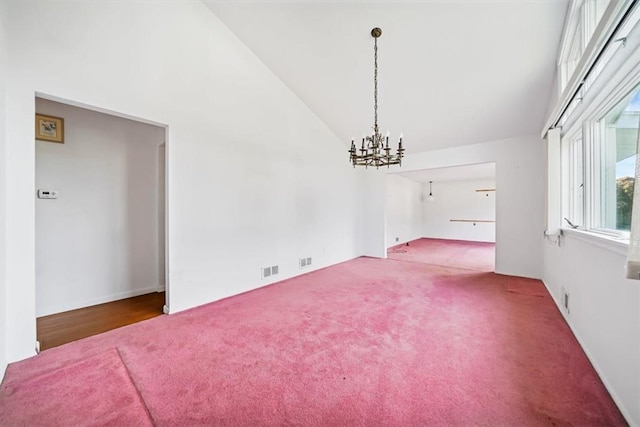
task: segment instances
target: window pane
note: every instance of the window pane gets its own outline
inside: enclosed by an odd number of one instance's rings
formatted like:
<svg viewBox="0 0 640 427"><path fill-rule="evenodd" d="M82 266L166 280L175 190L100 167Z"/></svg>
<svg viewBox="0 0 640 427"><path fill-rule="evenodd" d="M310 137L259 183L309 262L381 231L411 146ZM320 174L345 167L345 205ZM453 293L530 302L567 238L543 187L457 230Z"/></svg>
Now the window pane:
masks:
<svg viewBox="0 0 640 427"><path fill-rule="evenodd" d="M569 52L567 57L566 64L567 81L573 74L577 65L581 58L582 54L584 50L583 45L583 33L582 35L583 28L582 24L579 24L575 31Z"/></svg>
<svg viewBox="0 0 640 427"><path fill-rule="evenodd" d="M617 105L600 121L602 133L601 157L600 196L601 213L599 227L615 230L624 231L630 230L632 204L638 141L638 131L640 123L640 88L636 88L625 100Z"/></svg>
<svg viewBox="0 0 640 427"><path fill-rule="evenodd" d="M584 192L583 177L582 132L573 138L567 137L562 140L562 151L563 161L562 165L563 175L563 218L565 218L574 225L578 227L584 226L583 206L584 206L583 198ZM562 224L566 227L570 225L566 221Z"/></svg>
<svg viewBox="0 0 640 427"><path fill-rule="evenodd" d="M585 17L588 22L587 28L585 36L585 45L589 42L592 36L604 13L604 12L610 1L608 0L591 0L586 3L588 9L585 13Z"/></svg>
<svg viewBox="0 0 640 427"><path fill-rule="evenodd" d="M570 212L574 225L579 225L584 224L583 213L583 193L584 189L583 180L583 169L582 146L582 140L581 136L572 142L572 164L571 168L573 172L571 176L572 196L571 210Z"/></svg>

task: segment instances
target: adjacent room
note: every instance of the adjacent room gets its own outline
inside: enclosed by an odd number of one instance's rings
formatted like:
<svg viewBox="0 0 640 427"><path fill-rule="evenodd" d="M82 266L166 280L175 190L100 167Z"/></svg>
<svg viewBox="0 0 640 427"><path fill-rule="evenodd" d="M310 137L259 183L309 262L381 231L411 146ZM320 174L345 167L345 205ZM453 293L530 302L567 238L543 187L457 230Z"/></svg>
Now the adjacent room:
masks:
<svg viewBox="0 0 640 427"><path fill-rule="evenodd" d="M41 350L162 314L164 305L165 275L165 205L165 128L36 97L35 106L39 120L58 127L60 139L36 133L36 283L36 309L39 346Z"/></svg>
<svg viewBox="0 0 640 427"><path fill-rule="evenodd" d="M413 259L430 264L453 266L495 272L496 193L495 182L495 163L485 163L413 171L391 173L386 176L386 237L387 257Z"/></svg>
<svg viewBox="0 0 640 427"><path fill-rule="evenodd" d="M640 426L640 214L640 187L633 186L639 170L640 7L637 0L443 1L387 2L315 1L0 1L0 425L519 425Z"/></svg>
<svg viewBox="0 0 640 427"><path fill-rule="evenodd" d="M495 243L496 190L495 185L495 163L478 164L395 173L387 175L387 247L416 238L422 237Z"/></svg>

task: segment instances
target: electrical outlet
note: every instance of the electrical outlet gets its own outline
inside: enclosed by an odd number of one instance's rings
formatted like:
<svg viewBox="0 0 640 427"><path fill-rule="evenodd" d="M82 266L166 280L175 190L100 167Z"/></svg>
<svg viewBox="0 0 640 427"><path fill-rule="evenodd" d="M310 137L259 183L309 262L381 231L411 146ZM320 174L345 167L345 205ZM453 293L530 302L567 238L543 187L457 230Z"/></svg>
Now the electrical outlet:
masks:
<svg viewBox="0 0 640 427"><path fill-rule="evenodd" d="M272 267L264 267L266 268L262 268L262 278L265 278L271 276L272 273L271 268Z"/></svg>
<svg viewBox="0 0 640 427"><path fill-rule="evenodd" d="M395 237L395 241L398 242L399 242L399 237Z"/></svg>
<svg viewBox="0 0 640 427"><path fill-rule="evenodd" d="M271 267L271 274L273 275L277 275L279 272L279 266L276 265Z"/></svg>
<svg viewBox="0 0 640 427"><path fill-rule="evenodd" d="M311 257L307 257L306 260L306 264L307 266L311 265L312 261L312 258Z"/></svg>

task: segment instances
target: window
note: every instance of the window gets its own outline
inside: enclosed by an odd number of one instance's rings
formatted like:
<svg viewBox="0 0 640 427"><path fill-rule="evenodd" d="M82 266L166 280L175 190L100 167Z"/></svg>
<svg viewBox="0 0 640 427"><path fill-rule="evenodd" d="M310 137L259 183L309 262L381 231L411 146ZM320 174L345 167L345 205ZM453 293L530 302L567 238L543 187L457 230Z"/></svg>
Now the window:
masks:
<svg viewBox="0 0 640 427"><path fill-rule="evenodd" d="M559 68L559 73L561 78L560 93L565 88L579 61L584 50L583 38L583 22L582 18L583 4L580 4L576 9L572 11L573 16L571 28L569 39L567 39L568 43L564 50L564 54L560 61Z"/></svg>
<svg viewBox="0 0 640 427"><path fill-rule="evenodd" d="M611 0L587 0L585 6L584 18L586 31L585 34L585 38L587 42L591 39L607 7Z"/></svg>
<svg viewBox="0 0 640 427"><path fill-rule="evenodd" d="M604 13L610 1L611 0L579 0L574 2L572 8L569 12L567 23L567 31L558 63L558 70L560 78L559 92L562 93L574 72Z"/></svg>
<svg viewBox="0 0 640 427"><path fill-rule="evenodd" d="M636 39L640 34L640 6L625 11L625 18L612 36L613 41L600 53L596 64L580 87L580 91L567 107L558 124L564 128L561 146L562 211L564 227L570 228L572 224L597 235L623 240L629 238L640 132L640 54L636 53L639 46ZM576 66L582 59L583 52L609 3L608 1L588 0L573 2L569 22L573 23L567 27L561 55L562 60L559 79L566 84Z"/></svg>
<svg viewBox="0 0 640 427"><path fill-rule="evenodd" d="M585 121L583 127L565 136L562 140L563 217L580 228L621 238L628 239L630 229L640 124L640 85L634 89L593 121ZM567 221L563 226L571 226Z"/></svg>
<svg viewBox="0 0 640 427"><path fill-rule="evenodd" d="M595 124L594 141L598 154L595 158L597 164L593 178L594 188L594 205L592 223L592 228L620 232L628 232L630 228L638 139L638 130L640 126L640 87L638 87L611 109Z"/></svg>

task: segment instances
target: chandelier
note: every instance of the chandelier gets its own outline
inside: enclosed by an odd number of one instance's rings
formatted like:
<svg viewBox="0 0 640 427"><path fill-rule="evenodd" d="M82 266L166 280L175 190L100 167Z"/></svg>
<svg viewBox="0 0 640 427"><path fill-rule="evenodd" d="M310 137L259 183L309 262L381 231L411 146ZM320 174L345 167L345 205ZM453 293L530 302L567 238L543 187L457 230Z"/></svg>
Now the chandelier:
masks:
<svg viewBox="0 0 640 427"><path fill-rule="evenodd" d="M382 30L376 27L371 30L371 34L374 39L374 125L372 134L363 136L362 141L361 148L357 149L355 144L355 140L352 138L350 150L350 161L355 168L356 165L365 167L374 166L377 168L381 166L387 166L396 164L401 165L401 161L405 150L402 146L402 134L400 134L398 148L396 154L391 154L391 150L389 147L389 131L384 138L379 131L377 109L378 111L378 93L377 80L378 74L377 49L377 40L382 34Z"/></svg>

